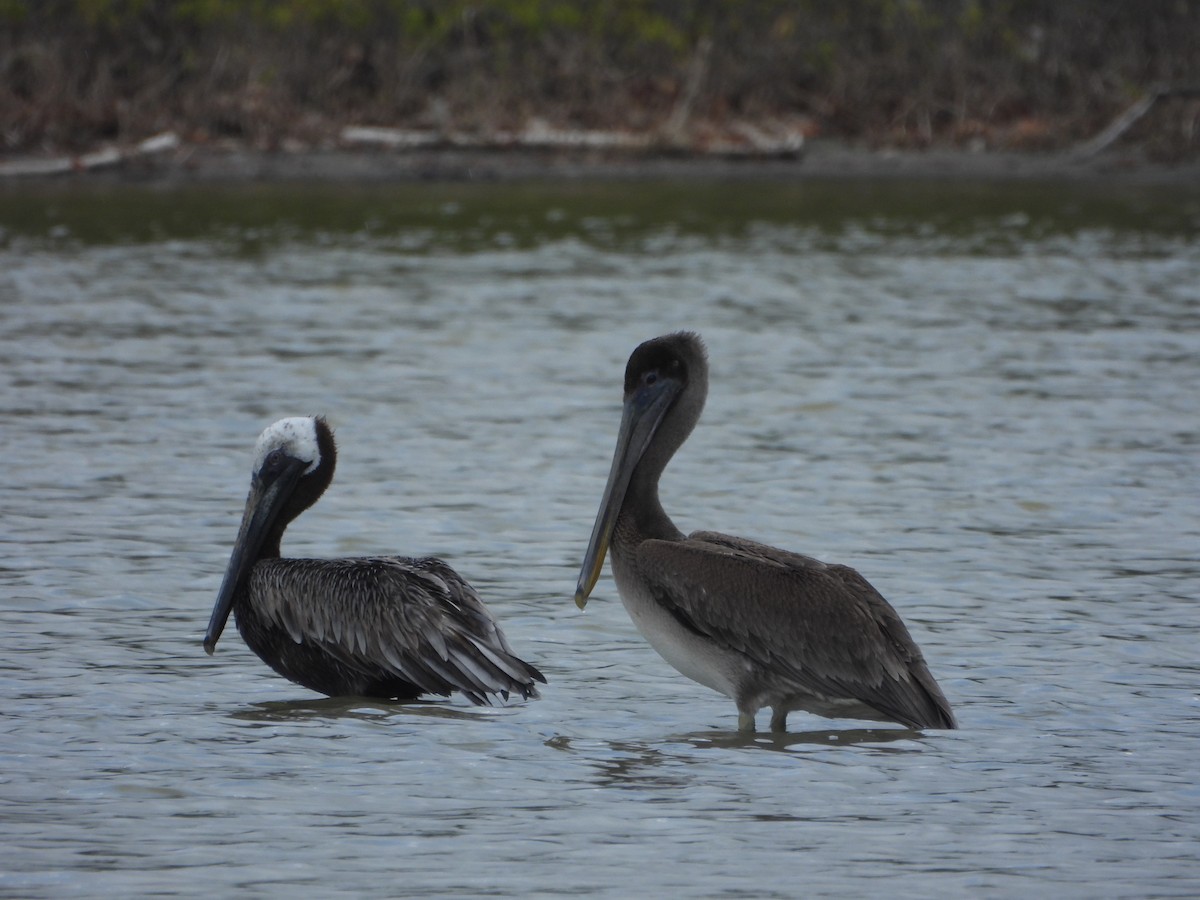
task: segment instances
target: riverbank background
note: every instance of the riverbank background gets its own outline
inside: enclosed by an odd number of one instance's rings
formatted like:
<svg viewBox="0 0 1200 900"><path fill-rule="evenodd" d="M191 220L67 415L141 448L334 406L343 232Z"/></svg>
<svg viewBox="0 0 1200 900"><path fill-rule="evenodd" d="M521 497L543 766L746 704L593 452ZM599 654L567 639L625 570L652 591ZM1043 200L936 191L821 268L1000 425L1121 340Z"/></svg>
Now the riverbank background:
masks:
<svg viewBox="0 0 1200 900"><path fill-rule="evenodd" d="M5 460L1 537L0 898L263 897L591 900L733 898L1200 897L1200 701L1195 624L1200 585L1200 166L1196 145L1197 2L1094 2L592 3L0 0L0 459ZM623 366L640 341L686 327L708 344L712 382L703 419L663 475L662 501L682 530L714 528L859 569L897 608L961 721L957 731L928 732L792 713L787 733L738 734L733 703L672 669L637 632L607 571L584 613L571 601L619 426ZM284 537L288 557L439 556L467 578L547 683L538 701L478 709L460 698L401 704L322 698L276 675L231 631L211 658L201 644L246 498L256 434L283 415L326 414L342 449L334 486Z"/></svg>
<svg viewBox="0 0 1200 900"><path fill-rule="evenodd" d="M380 177L481 172L503 174L495 155L526 158L508 168L523 176L569 165L662 165L697 159L805 162L816 170L954 172L954 159L974 158L968 168L1042 172L1047 160L1085 162L1102 157L1109 168L1195 169L1200 151L1200 3L1178 0L1126 3L948 0L856 0L852 2L625 0L581 4L564 0L482 0L420 3L396 0L0 0L0 162L10 173L49 174L115 165L138 174L172 171L219 177Z"/></svg>

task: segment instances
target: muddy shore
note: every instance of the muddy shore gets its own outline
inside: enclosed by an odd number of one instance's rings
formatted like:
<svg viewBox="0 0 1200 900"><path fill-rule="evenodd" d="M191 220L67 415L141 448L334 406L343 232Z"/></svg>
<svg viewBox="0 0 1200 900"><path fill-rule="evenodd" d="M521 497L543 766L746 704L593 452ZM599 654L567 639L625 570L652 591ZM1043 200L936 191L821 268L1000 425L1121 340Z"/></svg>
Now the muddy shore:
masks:
<svg viewBox="0 0 1200 900"><path fill-rule="evenodd" d="M61 160L57 171L32 172L0 178L0 188L43 184L133 183L158 185L276 183L294 182L365 183L428 181L609 180L668 179L900 179L1050 181L1066 180L1200 187L1200 160L1165 163L1148 160L1135 149L1085 156L1077 152L1043 153L950 149L908 150L870 149L833 141L812 141L790 158L732 158L707 155L518 149L444 149L397 150L345 148L264 151L237 145L177 145L162 153L115 152L96 165L83 164L84 156Z"/></svg>

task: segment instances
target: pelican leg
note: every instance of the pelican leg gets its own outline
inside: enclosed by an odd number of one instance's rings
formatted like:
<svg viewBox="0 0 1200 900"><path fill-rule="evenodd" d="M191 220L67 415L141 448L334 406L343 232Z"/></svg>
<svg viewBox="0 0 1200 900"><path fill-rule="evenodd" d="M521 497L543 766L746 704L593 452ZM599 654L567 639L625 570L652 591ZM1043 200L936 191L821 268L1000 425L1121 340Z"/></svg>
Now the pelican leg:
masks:
<svg viewBox="0 0 1200 900"><path fill-rule="evenodd" d="M742 733L754 733L756 729L755 720L755 711L739 710L738 731Z"/></svg>
<svg viewBox="0 0 1200 900"><path fill-rule="evenodd" d="M773 708L770 724L771 731L776 732L787 732L787 727L786 722L788 711L785 707L781 706Z"/></svg>

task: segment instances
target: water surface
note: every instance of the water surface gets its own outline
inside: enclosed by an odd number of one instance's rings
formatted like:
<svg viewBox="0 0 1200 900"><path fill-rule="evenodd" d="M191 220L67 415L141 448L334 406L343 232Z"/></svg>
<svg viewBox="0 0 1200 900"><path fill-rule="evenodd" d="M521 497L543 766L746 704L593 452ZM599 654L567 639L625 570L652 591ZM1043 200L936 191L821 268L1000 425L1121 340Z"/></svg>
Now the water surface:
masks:
<svg viewBox="0 0 1200 900"><path fill-rule="evenodd" d="M260 896L725 896L1179 896L1200 893L1196 602L1200 587L1200 193L1091 186L729 183L196 189L63 188L0 192L0 452L5 462L0 608L7 649L0 664L0 892L14 896L226 895L241 888ZM583 614L570 599L615 440L624 360L640 340L681 327L701 331L710 347L712 382L706 416L664 477L663 502L681 527L724 530L858 567L902 613L961 720L961 731L919 733L793 714L787 736L738 737L733 703L676 674L637 636L606 573ZM483 710L458 701L397 705L320 698L273 675L229 629L212 659L199 644L238 524L256 434L277 416L325 413L342 448L334 487L284 538L289 555L440 554L478 587L518 650L550 677L541 701Z"/></svg>

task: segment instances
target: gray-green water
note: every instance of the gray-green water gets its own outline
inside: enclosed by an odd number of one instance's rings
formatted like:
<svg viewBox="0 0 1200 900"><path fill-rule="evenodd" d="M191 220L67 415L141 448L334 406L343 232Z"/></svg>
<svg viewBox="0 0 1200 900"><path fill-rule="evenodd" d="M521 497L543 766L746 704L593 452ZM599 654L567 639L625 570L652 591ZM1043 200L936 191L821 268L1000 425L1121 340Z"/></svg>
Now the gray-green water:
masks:
<svg viewBox="0 0 1200 900"><path fill-rule="evenodd" d="M1200 893L1200 703L1197 656L1200 529L1200 192L1026 185L644 184L0 191L1 712L0 893L13 896L195 895L320 896L1168 896ZM639 340L682 327L704 333L713 365L708 412L665 476L663 502L681 527L725 530L858 567L903 614L957 712L963 729L922 735L792 714L788 736L737 737L732 703L674 673L635 633L606 574L584 614L570 600L615 440L623 363ZM341 446L333 488L284 538L289 555L440 554L478 587L517 649L550 677L542 701L485 711L458 701L406 705L324 700L276 677L229 631L212 659L199 643L241 514L255 436L276 416L320 412L331 418Z"/></svg>

